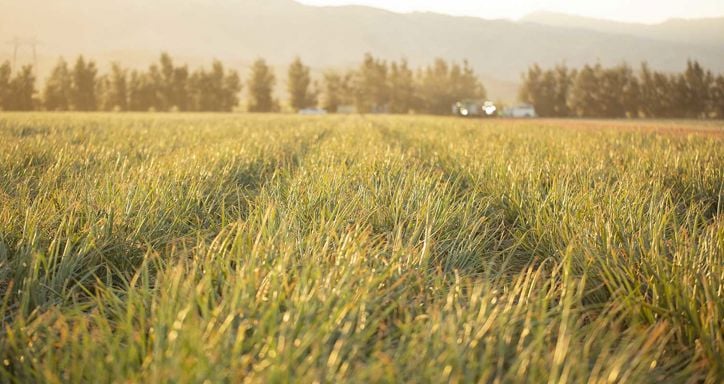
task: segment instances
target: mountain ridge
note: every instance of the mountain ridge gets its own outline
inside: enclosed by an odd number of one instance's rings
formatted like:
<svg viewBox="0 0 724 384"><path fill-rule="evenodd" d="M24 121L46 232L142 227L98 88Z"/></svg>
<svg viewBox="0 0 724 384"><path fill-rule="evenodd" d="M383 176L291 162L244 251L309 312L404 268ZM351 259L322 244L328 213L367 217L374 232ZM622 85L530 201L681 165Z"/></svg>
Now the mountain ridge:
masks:
<svg viewBox="0 0 724 384"><path fill-rule="evenodd" d="M699 60L704 66L718 72L724 71L724 43L718 44L720 36L707 36L708 31L718 31L718 23L673 34L669 28L628 27L616 32L601 26L584 28L579 25L572 34L570 25L553 25L555 20L508 20L446 15L427 12L399 13L365 6L309 6L289 0L195 0L183 2L160 0L153 2L133 0L123 2L107 0L58 0L49 3L44 0L0 0L0 40L5 41L15 36L37 36L44 44L38 48L46 72L59 55L69 59L81 53L101 61L117 60L131 67L146 66L163 50L192 65L199 65L217 58L242 71L257 57L264 57L273 65L283 68L297 55L318 71L327 68L348 68L357 64L366 51L390 61L405 58L415 67L430 63L436 57L457 61L467 60L486 82L492 98L511 99L522 72L534 62L547 67L563 62L573 67L596 62L613 66L624 61L636 66L645 60L654 68L666 71L681 71L689 58ZM4 45L0 51L0 61L12 58L12 46ZM20 55L26 62L29 56L27 50ZM693 24L684 22L687 29Z"/></svg>
<svg viewBox="0 0 724 384"><path fill-rule="evenodd" d="M555 27L575 28L608 33L625 34L659 40L692 43L699 45L724 45L724 16L703 18L672 18L656 23L640 23L619 21L581 16L557 12L543 11L535 11L523 17L518 21L533 23Z"/></svg>

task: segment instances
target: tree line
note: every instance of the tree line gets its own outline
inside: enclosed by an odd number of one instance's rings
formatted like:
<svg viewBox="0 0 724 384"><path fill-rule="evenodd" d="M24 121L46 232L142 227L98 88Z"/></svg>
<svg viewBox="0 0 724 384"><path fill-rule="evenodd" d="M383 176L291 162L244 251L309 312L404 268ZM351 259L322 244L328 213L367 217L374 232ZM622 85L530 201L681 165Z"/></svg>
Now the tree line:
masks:
<svg viewBox="0 0 724 384"><path fill-rule="evenodd" d="M100 74L96 63L79 56L71 66L61 58L51 72L40 92L36 91L36 76L32 66L24 66L14 73L8 61L0 65L0 110L99 111L230 111L240 106L242 81L237 71L226 69L220 61L214 61L209 68L189 69L188 65L178 65L165 53L145 70L130 70L112 62L108 73ZM625 64L604 68L600 63L573 70L562 64L546 70L535 64L524 73L519 95L520 100L533 105L541 117L595 117L606 118L641 117L664 118L724 118L724 75L715 76L695 61L688 61L684 72L671 74L652 70L645 62L637 72ZM485 88L467 62L456 63L437 58L429 65L414 69L405 60L386 61L367 54L357 66L349 70L330 70L323 72L318 80L313 80L310 67L297 58L288 66L287 79L288 106L293 110L320 107L331 113L340 112L344 108L361 112L450 114L452 103L464 99L485 99ZM282 109L275 96L276 76L273 68L262 59L256 59L244 84L247 91L245 109L252 112L274 112Z"/></svg>
<svg viewBox="0 0 724 384"><path fill-rule="evenodd" d="M413 70L405 60L388 62L375 58L371 55L367 54L357 68L348 72L328 71L324 72L321 107L330 112L336 112L342 105L354 105L357 111L364 113L368 112L450 114L452 104L461 99L485 99L486 90L466 60L461 64L448 62L439 58L430 65Z"/></svg>
<svg viewBox="0 0 724 384"><path fill-rule="evenodd" d="M40 93L36 89L36 78L32 66L25 66L14 74L8 61L0 65L0 110L96 111L230 111L239 106L242 81L236 71L226 69L220 61L214 61L209 69L200 68L193 71L186 65L176 65L171 57L165 53L146 70L129 70L114 62L107 73L100 74L96 63L79 56L71 66L62 57L52 70ZM288 66L287 79L288 105L293 110L320 107L331 113L339 112L342 107L352 107L359 112L418 113L449 114L452 103L463 98L485 98L485 89L468 63L453 63L437 58L431 65L413 70L406 61L385 61L367 54L356 68L344 71L327 70L318 81L313 81L310 68L298 57ZM247 89L246 110L253 112L272 112L281 110L279 101L274 97L276 78L273 68L262 59L258 59L252 64L249 76L244 85Z"/></svg>
<svg viewBox="0 0 724 384"><path fill-rule="evenodd" d="M653 70L644 62L637 72L626 64L606 68L600 64L584 66L577 70L561 65L545 70L536 65L531 66L523 76L523 82L519 91L519 99L534 106L538 115L544 117L635 118L639 117L654 118L724 118L724 75L714 76L711 71L704 69L698 62L689 60L685 70L680 73L666 73Z"/></svg>
<svg viewBox="0 0 724 384"><path fill-rule="evenodd" d="M154 63L146 71L128 70L115 63L111 65L109 73L100 75L96 63L80 55L71 67L62 57L52 70L42 91L38 93L35 88L35 77L32 67L24 66L12 79L9 62L0 65L0 93L2 97L0 107L5 110L94 111L168 111L172 110L191 111L229 111L238 104L238 94L242 87L237 72L225 70L220 62L214 61L210 69L200 68L192 72L187 66L176 66L168 54L162 54L158 63Z"/></svg>

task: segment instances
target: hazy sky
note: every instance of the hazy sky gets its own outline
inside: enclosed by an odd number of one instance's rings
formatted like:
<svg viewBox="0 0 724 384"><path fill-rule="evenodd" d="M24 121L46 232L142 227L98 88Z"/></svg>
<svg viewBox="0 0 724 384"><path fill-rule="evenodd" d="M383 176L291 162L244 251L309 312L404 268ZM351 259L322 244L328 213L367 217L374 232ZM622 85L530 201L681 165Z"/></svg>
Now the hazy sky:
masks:
<svg viewBox="0 0 724 384"><path fill-rule="evenodd" d="M614 20L653 23L676 17L687 18L715 17L724 15L724 0L305 0L304 0L298 0L299 2L312 5L345 5L350 4L367 5L401 12L420 11L430 11L458 15L468 15L486 18L504 18L517 19L529 13L539 10L553 11Z"/></svg>

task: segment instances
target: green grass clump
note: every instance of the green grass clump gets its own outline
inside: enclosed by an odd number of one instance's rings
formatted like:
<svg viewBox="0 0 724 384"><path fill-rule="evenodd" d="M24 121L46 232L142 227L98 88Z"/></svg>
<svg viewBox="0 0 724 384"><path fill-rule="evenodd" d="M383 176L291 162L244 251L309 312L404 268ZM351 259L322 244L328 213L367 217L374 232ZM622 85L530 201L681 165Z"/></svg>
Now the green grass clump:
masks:
<svg viewBox="0 0 724 384"><path fill-rule="evenodd" d="M682 122L673 132L601 123L577 130L577 122L473 121L431 117L337 116L4 114L0 119L0 376L1 382L532 382L569 383L721 382L724 378L724 154L721 128Z"/></svg>

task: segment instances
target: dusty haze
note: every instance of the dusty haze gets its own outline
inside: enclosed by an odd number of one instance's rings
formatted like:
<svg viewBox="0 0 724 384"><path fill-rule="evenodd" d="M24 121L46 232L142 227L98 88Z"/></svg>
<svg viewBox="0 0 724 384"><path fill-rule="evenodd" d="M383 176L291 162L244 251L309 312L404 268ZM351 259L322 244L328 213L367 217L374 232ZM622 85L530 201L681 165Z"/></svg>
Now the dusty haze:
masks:
<svg viewBox="0 0 724 384"><path fill-rule="evenodd" d="M70 0L0 0L0 35L4 42L15 37L36 37L42 44L38 46L39 70L42 78L60 54L69 58L81 53L95 58L102 65L115 59L131 67L144 67L164 51L192 65L207 63L213 58L221 59L243 73L254 58L263 57L281 70L298 54L318 73L325 68L347 68L357 63L366 51L387 59L407 58L414 65L426 64L438 56L453 60L467 59L481 76L492 98L514 99L521 72L534 62L547 66L562 62L572 66L599 61L606 65L628 62L635 66L646 60L655 68L668 71L680 71L689 57L718 72L724 71L724 18L693 20L674 20L656 25L611 22L549 13L535 13L519 21L458 17L427 13L400 14L367 7L311 7L288 0L197 0L181 2L168 0L148 1ZM19 63L33 61L29 47L21 47L18 56ZM0 60L12 59L12 45L2 44Z"/></svg>

